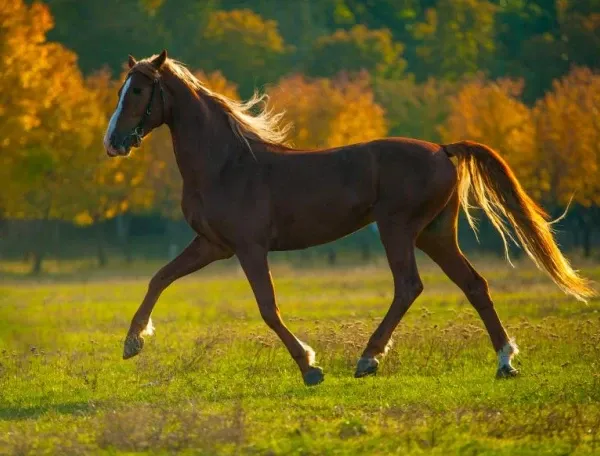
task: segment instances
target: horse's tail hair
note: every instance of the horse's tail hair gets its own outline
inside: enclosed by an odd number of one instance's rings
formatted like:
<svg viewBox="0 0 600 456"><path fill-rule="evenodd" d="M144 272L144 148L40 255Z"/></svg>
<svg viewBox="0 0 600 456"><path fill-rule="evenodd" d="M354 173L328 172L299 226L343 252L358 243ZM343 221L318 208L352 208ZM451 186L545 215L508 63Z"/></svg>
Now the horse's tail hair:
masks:
<svg viewBox="0 0 600 456"><path fill-rule="evenodd" d="M520 244L539 269L545 270L560 289L582 301L597 295L589 281L579 275L571 266L568 260L564 257L555 241L549 217L525 192L507 163L495 151L484 145L467 140L442 146L449 156L456 156L458 160L458 192L460 201L470 225L476 233L476 222L470 212L472 208L468 198L472 195L477 206L481 207L501 236L504 244L506 254L508 259L508 251L507 238L517 243L508 228L507 221L511 224Z"/></svg>

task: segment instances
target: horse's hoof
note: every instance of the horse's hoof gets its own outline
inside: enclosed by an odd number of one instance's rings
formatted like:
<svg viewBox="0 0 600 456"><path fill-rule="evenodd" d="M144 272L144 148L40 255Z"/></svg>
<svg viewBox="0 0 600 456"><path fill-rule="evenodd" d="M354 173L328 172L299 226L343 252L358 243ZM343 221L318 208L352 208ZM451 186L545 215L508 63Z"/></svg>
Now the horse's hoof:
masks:
<svg viewBox="0 0 600 456"><path fill-rule="evenodd" d="M314 386L319 384L324 381L324 376L323 369L319 367L313 366L303 375L304 382L306 386Z"/></svg>
<svg viewBox="0 0 600 456"><path fill-rule="evenodd" d="M379 363L378 359L372 358L367 358L363 357L359 359L355 373L355 378L360 378L369 375L375 375L377 371Z"/></svg>
<svg viewBox="0 0 600 456"><path fill-rule="evenodd" d="M496 378L499 379L510 378L515 377L519 375L519 371L513 367L509 365L505 365L498 368L496 375Z"/></svg>
<svg viewBox="0 0 600 456"><path fill-rule="evenodd" d="M144 344L144 338L140 336L128 335L125 340L124 344L123 359L126 360L135 356L140 353L143 348Z"/></svg>

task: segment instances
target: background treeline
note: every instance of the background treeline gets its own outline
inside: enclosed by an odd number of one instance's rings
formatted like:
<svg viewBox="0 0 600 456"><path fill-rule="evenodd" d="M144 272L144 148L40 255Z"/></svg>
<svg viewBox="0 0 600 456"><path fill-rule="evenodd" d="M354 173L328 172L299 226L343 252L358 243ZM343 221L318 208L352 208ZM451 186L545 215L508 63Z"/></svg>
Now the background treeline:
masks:
<svg viewBox="0 0 600 456"><path fill-rule="evenodd" d="M128 52L140 58L167 48L171 56L187 63L210 88L237 99L249 96L255 88L269 92L274 109L285 109L294 127L291 142L298 147L335 146L392 134L445 142L468 138L489 144L505 156L529 192L554 216L560 215L572 198L571 208L561 224L561 243L591 256L600 221L600 91L600 0L283 0L160 0L102 1L50 0L44 3L14 0L0 3L0 186L0 257L30 261L33 271L40 272L43 259L50 255L62 258L95 254L101 266L107 262L107 252L118 250L125 258L172 255L191 237L179 213L180 178L174 163L168 131L158 130L127 160L107 160L101 142L108 118L114 110ZM341 250L366 259L378 248L374 230L364 230L355 236L318 250L334 262ZM484 247L500 251L498 242L484 222L480 238ZM465 230L465 245L475 245Z"/></svg>

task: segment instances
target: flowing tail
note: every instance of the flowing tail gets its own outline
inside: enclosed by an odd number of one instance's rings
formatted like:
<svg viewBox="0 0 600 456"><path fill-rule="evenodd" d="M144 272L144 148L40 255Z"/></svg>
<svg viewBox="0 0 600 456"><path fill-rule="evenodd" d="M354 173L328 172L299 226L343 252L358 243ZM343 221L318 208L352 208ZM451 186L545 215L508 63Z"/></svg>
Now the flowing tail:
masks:
<svg viewBox="0 0 600 456"><path fill-rule="evenodd" d="M584 302L597 294L588 281L579 275L571 266L568 260L562 254L554 239L548 215L525 192L507 163L495 151L484 145L467 140L442 146L449 156L456 156L458 160L458 191L461 204L471 227L476 231L475 221L470 213L472 207L469 203L469 195L473 195L476 205L482 208L502 237L506 253L508 258L507 238L514 241L506 222L510 222L521 245L534 262L538 268L546 271L561 290Z"/></svg>

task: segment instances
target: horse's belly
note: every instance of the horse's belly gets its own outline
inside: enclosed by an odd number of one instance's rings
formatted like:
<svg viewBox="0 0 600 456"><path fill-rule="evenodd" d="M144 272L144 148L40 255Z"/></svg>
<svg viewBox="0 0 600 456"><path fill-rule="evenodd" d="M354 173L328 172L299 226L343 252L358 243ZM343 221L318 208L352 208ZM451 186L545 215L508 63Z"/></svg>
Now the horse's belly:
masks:
<svg viewBox="0 0 600 456"><path fill-rule="evenodd" d="M278 214L274 219L271 245L271 250L293 250L305 248L330 242L352 233L372 222L371 205L369 201L361 204L350 205L339 203L324 204L311 208L301 208L305 210L287 211Z"/></svg>

